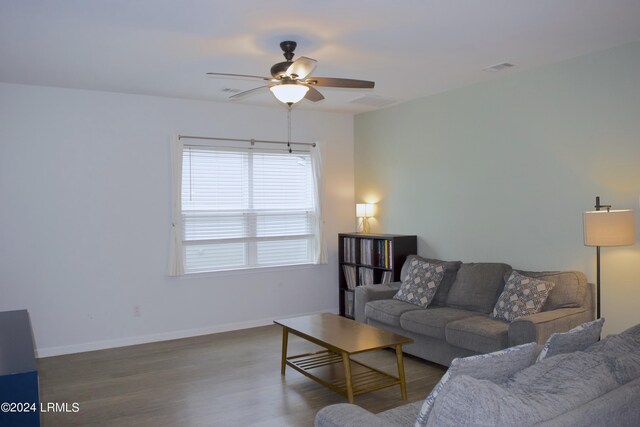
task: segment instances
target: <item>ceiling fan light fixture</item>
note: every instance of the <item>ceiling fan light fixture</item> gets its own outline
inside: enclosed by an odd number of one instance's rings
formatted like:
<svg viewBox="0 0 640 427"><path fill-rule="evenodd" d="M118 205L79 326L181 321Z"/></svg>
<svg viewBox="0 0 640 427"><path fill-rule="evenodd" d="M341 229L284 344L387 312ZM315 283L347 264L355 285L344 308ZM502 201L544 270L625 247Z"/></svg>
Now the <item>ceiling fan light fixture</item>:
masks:
<svg viewBox="0 0 640 427"><path fill-rule="evenodd" d="M283 84L271 86L270 90L279 101L290 105L298 102L302 100L310 88L304 85L293 83L283 83Z"/></svg>
<svg viewBox="0 0 640 427"><path fill-rule="evenodd" d="M290 107L304 98L310 102L318 102L326 99L315 87L329 87L351 89L373 89L375 85L373 81L328 77L318 77L308 78L313 72L317 65L317 60L303 56L293 61L294 53L297 43L293 41L283 41L280 45L286 61L274 64L271 68L271 77L264 77L252 75L210 72L206 74L211 77L252 79L264 82L262 86L235 93L228 98L234 100L263 91L268 87L276 98Z"/></svg>

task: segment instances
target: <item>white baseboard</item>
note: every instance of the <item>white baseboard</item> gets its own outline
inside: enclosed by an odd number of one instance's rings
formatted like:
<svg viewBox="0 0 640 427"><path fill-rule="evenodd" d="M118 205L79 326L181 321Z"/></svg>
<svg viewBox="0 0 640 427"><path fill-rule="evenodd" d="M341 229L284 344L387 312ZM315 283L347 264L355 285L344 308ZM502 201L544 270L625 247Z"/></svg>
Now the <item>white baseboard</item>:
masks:
<svg viewBox="0 0 640 427"><path fill-rule="evenodd" d="M162 341L185 338L250 328L269 325L273 323L274 318L259 319L243 322L216 325L200 328L147 335L122 338L120 339L96 341L65 346L38 348L36 350L36 357L39 358L55 356L121 347ZM330 312L337 314L335 311L326 310L322 311L284 316L279 318L295 317L298 316Z"/></svg>

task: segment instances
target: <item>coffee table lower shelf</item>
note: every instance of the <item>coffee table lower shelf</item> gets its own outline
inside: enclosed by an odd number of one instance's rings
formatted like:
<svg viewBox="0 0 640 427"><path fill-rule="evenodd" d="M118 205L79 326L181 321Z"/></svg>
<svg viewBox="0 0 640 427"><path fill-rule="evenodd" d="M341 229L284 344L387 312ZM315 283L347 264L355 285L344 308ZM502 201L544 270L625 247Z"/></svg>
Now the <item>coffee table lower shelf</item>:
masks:
<svg viewBox="0 0 640 427"><path fill-rule="evenodd" d="M333 390L348 397L348 389L343 356L328 350L324 350L316 352L286 357L286 364L304 375ZM349 358L353 396L401 384L400 378L396 377L367 365Z"/></svg>

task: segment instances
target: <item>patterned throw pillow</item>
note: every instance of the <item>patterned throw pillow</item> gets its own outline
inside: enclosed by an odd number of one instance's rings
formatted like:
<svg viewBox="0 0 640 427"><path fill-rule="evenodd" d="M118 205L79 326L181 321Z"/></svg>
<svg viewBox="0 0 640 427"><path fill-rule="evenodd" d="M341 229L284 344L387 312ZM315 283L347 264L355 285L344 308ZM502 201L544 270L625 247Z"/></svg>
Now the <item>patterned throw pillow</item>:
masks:
<svg viewBox="0 0 640 427"><path fill-rule="evenodd" d="M497 302L491 315L494 318L504 320L510 322L521 316L531 315L539 312L542 308L550 292L554 288L554 283L532 278L526 277L515 271L513 271L506 283L504 289Z"/></svg>
<svg viewBox="0 0 640 427"><path fill-rule="evenodd" d="M424 401L415 423L414 427L425 427L436 398L450 380L460 375L467 375L480 380L488 380L497 383L503 383L512 375L530 366L534 359L536 348L536 343L528 343L487 354L483 354L464 358L457 358L453 360L448 370Z"/></svg>
<svg viewBox="0 0 640 427"><path fill-rule="evenodd" d="M444 276L445 270L444 266L427 262L418 259L414 259L410 262L408 273L400 288L393 298L397 300L403 301L426 308L431 303Z"/></svg>
<svg viewBox="0 0 640 427"><path fill-rule="evenodd" d="M566 332L560 333L553 333L545 343L540 353L537 358L537 362L549 357L559 354L585 350L591 345L598 342L605 319L601 318L596 320L584 323Z"/></svg>

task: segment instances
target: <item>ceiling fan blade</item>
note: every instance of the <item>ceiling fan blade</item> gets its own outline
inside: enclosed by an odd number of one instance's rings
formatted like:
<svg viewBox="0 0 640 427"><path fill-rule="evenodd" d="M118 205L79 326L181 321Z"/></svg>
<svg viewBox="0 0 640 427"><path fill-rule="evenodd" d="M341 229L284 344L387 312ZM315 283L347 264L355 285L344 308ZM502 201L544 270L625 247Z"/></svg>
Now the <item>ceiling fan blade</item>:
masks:
<svg viewBox="0 0 640 427"><path fill-rule="evenodd" d="M294 75L296 79L304 79L314 71L317 65L317 61L313 59L306 57L300 57L292 63L286 71L285 75L288 77L294 77Z"/></svg>
<svg viewBox="0 0 640 427"><path fill-rule="evenodd" d="M223 77L231 78L248 79L268 81L273 81L274 79L266 77L257 76L240 74L219 73L209 72L210 73L206 73L208 77L219 78L225 78Z"/></svg>
<svg viewBox="0 0 640 427"><path fill-rule="evenodd" d="M375 82L371 81L359 80L352 79L319 77L312 77L314 78L307 79L304 83L315 86L343 88L368 89L374 88Z"/></svg>
<svg viewBox="0 0 640 427"><path fill-rule="evenodd" d="M317 102L322 100L326 98L319 92L319 91L312 87L309 87L309 89L306 94L304 98L308 100L313 102Z"/></svg>
<svg viewBox="0 0 640 427"><path fill-rule="evenodd" d="M266 86L262 86L245 91L237 93L229 97L229 99L233 100L242 98L249 95L252 95L264 89L269 88L269 85L264 85Z"/></svg>

